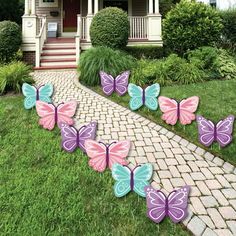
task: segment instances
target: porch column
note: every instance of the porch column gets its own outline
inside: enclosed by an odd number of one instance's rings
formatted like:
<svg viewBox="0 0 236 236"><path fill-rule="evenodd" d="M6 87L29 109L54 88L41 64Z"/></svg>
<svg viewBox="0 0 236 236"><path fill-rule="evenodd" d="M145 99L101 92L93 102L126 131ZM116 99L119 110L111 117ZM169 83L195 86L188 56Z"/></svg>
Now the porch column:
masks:
<svg viewBox="0 0 236 236"><path fill-rule="evenodd" d="M149 14L153 14L153 0L149 0Z"/></svg>
<svg viewBox="0 0 236 236"><path fill-rule="evenodd" d="M92 0L88 0L88 15L92 15Z"/></svg>
<svg viewBox="0 0 236 236"><path fill-rule="evenodd" d="M31 15L36 15L36 9L35 4L35 0L31 0Z"/></svg>
<svg viewBox="0 0 236 236"><path fill-rule="evenodd" d="M155 0L155 14L159 14L159 0Z"/></svg>
<svg viewBox="0 0 236 236"><path fill-rule="evenodd" d="M24 14L27 15L29 15L29 0L25 0L25 10Z"/></svg>
<svg viewBox="0 0 236 236"><path fill-rule="evenodd" d="M94 0L94 13L95 15L98 11L98 0Z"/></svg>

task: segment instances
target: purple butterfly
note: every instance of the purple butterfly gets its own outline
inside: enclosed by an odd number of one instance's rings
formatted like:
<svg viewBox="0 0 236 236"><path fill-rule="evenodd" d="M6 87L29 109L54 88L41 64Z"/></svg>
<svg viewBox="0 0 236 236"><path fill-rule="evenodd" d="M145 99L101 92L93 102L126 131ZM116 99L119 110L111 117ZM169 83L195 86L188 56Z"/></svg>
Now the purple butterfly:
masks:
<svg viewBox="0 0 236 236"><path fill-rule="evenodd" d="M87 125L82 126L78 131L75 127L62 123L64 124L61 125L61 132L62 140L61 145L64 150L68 152L72 152L78 147L80 147L82 151L86 153L85 144L84 146L85 141L89 139L93 139L94 141L96 134L97 124L96 122L92 122Z"/></svg>
<svg viewBox="0 0 236 236"><path fill-rule="evenodd" d="M210 146L214 141L218 142L221 147L224 147L230 143L231 143L232 139L233 126L234 120L235 117L233 115L229 115L228 117L222 120L221 120L216 124L215 125L212 121L208 120L201 116L197 116L198 129L199 135L199 142L206 146Z"/></svg>
<svg viewBox="0 0 236 236"><path fill-rule="evenodd" d="M108 96L112 94L115 90L117 92L119 96L120 96L124 95L127 91L128 85L128 80L130 73L130 71L126 71L119 75L114 79L113 76L101 71L100 73L101 83L103 90L104 93Z"/></svg>
<svg viewBox="0 0 236 236"><path fill-rule="evenodd" d="M186 218L188 213L187 210L187 204L188 196L190 189L191 188L187 185L177 190L172 191L167 197L165 195L161 190L156 190L150 186L146 186L144 189L146 193L146 200L148 209L147 214L147 215L150 219L156 223L160 223L164 218L165 216L169 216L174 223L177 223Z"/></svg>

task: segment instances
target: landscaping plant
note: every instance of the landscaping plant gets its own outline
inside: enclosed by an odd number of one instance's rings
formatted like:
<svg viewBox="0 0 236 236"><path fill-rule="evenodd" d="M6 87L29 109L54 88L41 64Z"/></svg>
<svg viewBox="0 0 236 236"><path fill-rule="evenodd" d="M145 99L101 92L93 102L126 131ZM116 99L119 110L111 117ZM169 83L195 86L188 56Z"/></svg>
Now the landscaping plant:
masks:
<svg viewBox="0 0 236 236"><path fill-rule="evenodd" d="M104 9L103 9L96 14L93 19L91 24L90 29L91 42L94 47L99 46L105 46L110 47L116 49L124 49L128 42L129 32L129 22L127 13L120 9L115 7L109 7Z"/></svg>
<svg viewBox="0 0 236 236"><path fill-rule="evenodd" d="M134 68L136 64L136 60L131 56L123 52L106 47L95 47L97 48L92 48L81 54L80 62L78 68L80 75L80 82L86 85L91 86L95 86L100 84L100 80L99 73L101 71L111 74L114 78L122 72Z"/></svg>

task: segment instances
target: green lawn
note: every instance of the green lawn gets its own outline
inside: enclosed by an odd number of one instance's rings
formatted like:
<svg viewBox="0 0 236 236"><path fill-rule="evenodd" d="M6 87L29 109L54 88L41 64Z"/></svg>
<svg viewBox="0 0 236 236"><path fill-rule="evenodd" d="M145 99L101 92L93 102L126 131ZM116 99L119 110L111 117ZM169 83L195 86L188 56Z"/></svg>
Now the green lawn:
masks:
<svg viewBox="0 0 236 236"><path fill-rule="evenodd" d="M90 235L98 236L111 235L179 235L191 235L180 225L175 225L167 219L157 226L146 217L146 207L145 200L132 193L121 199L115 197L112 189L114 182L109 171L99 174L90 169L87 163L89 159L78 150L72 154L65 153L60 147L60 134L59 129L49 132L39 127L37 123L38 119L34 110L26 111L23 107L23 98L19 96L11 96L7 97L0 97L0 229L1 235Z"/></svg>
<svg viewBox="0 0 236 236"><path fill-rule="evenodd" d="M166 87L161 87L161 95L181 100L181 99L189 97L195 95L200 97L200 103L198 111L195 113L202 115L206 118L210 119L215 122L217 122L221 119L224 118L230 114L236 115L236 80L225 80L219 81L212 81L203 83L187 85L183 85ZM158 111L151 111L146 108L141 108L138 113L163 126L169 129L192 142L206 149L206 148L200 145L198 141L197 125L195 121L192 124L185 127L179 124L173 127L164 123L161 119L161 112L158 108ZM223 149L219 149L219 145L215 143L211 148L207 149L212 152L235 165L236 165L236 125L234 125L234 138L232 143L228 146ZM128 94L122 97L120 97L113 93L113 94L110 98L114 101L126 107L129 107L128 103L129 103L130 98ZM97 87L93 89L102 95L103 93L100 87Z"/></svg>

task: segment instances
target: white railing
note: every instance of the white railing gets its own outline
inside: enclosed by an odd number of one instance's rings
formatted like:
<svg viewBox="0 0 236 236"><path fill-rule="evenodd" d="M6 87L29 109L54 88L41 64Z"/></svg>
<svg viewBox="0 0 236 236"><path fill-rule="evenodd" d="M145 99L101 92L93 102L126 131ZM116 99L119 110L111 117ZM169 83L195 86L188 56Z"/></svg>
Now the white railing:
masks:
<svg viewBox="0 0 236 236"><path fill-rule="evenodd" d="M84 40L86 39L86 32L87 34L86 29L86 17L82 17L82 21L81 28L82 26L81 35L81 39Z"/></svg>
<svg viewBox="0 0 236 236"><path fill-rule="evenodd" d="M46 16L41 16L43 17L39 17L40 23L40 31L38 35L36 37L36 67L40 67L40 58L43 46L47 38L47 28L46 21L47 23Z"/></svg>
<svg viewBox="0 0 236 236"><path fill-rule="evenodd" d="M131 16L130 18L129 16L130 28L130 32L129 39L147 39L147 17L141 17Z"/></svg>

